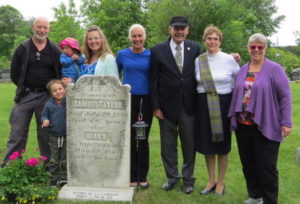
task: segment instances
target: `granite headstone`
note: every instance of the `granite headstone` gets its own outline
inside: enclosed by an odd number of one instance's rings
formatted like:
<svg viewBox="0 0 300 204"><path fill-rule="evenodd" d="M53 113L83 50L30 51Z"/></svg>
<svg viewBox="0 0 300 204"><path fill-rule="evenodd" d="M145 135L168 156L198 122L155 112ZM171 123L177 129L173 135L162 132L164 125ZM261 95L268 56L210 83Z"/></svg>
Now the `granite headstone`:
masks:
<svg viewBox="0 0 300 204"><path fill-rule="evenodd" d="M299 146L296 150L296 160L297 164L299 164L300 166L300 148Z"/></svg>
<svg viewBox="0 0 300 204"><path fill-rule="evenodd" d="M133 193L133 189L129 187L130 177L130 87L126 85L121 85L118 79L113 76L83 76L77 81L75 85L68 85L67 90L67 156L68 184L62 188L59 194L60 199L98 200L121 201L132 201Z"/></svg>

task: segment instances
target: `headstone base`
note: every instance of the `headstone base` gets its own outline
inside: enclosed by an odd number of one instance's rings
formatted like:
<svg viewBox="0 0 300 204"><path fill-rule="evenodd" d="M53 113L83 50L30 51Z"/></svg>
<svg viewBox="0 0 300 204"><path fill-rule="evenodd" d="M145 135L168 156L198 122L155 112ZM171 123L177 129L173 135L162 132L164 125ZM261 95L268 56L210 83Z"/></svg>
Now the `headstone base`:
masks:
<svg viewBox="0 0 300 204"><path fill-rule="evenodd" d="M299 146L296 150L296 160L297 164L299 164L300 166L300 148Z"/></svg>
<svg viewBox="0 0 300 204"><path fill-rule="evenodd" d="M69 186L65 185L60 191L58 197L58 199L64 199L85 200L91 200L112 201L125 201L132 202L133 195L134 191L134 188L100 188L83 187L79 187Z"/></svg>

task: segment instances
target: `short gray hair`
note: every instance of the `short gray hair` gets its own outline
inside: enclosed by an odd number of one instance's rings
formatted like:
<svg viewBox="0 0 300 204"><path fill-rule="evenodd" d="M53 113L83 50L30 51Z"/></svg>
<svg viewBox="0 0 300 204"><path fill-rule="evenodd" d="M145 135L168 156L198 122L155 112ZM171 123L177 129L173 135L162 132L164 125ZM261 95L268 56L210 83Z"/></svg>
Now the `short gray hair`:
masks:
<svg viewBox="0 0 300 204"><path fill-rule="evenodd" d="M266 48L267 46L267 40L266 36L262 35L264 34L258 33L254 33L256 34L251 35L248 41L248 45L250 45L252 43L257 42L263 44L265 44Z"/></svg>
<svg viewBox="0 0 300 204"><path fill-rule="evenodd" d="M36 17L33 22L34 25L38 24L37 23L37 21L44 21L48 23L50 27L50 24L48 18L41 16L37 17Z"/></svg>
<svg viewBox="0 0 300 204"><path fill-rule="evenodd" d="M135 24L131 25L128 31L128 39L131 40L131 32L135 29L140 29L143 33L143 34L146 39L146 32L144 27L140 24Z"/></svg>

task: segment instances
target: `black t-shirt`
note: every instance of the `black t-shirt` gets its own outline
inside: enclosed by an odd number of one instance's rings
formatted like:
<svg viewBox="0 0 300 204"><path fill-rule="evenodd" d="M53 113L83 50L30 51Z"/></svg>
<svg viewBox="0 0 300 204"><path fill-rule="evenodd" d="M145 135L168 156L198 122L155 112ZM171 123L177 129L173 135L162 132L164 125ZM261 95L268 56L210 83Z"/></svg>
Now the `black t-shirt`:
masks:
<svg viewBox="0 0 300 204"><path fill-rule="evenodd" d="M55 73L54 62L52 61L51 52L49 41L47 41L45 48L40 51L38 51L31 38L30 43L30 47L29 60L27 66L27 71L25 81L25 86L29 88L45 88L47 84L50 80L55 78L56 74Z"/></svg>

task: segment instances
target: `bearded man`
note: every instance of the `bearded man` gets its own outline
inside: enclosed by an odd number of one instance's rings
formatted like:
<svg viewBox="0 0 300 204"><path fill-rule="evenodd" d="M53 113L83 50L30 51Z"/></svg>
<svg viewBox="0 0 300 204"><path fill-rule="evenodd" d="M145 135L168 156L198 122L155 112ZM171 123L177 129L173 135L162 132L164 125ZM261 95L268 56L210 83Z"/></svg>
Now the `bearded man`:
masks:
<svg viewBox="0 0 300 204"><path fill-rule="evenodd" d="M43 107L49 96L46 90L47 83L52 79L60 77L61 69L59 62L60 51L55 44L50 41L47 37L50 27L49 20L43 17L39 17L34 20L32 26L33 36L20 44L15 51L11 63L10 76L13 83L17 86L16 95L14 99L15 103L12 108L10 115L9 122L11 126L5 154L2 166L9 160L9 157L13 152L18 151L25 150L27 141L29 128L33 113L35 114L38 144L40 149L40 154L50 159L49 137L47 128L42 128L40 119Z"/></svg>

